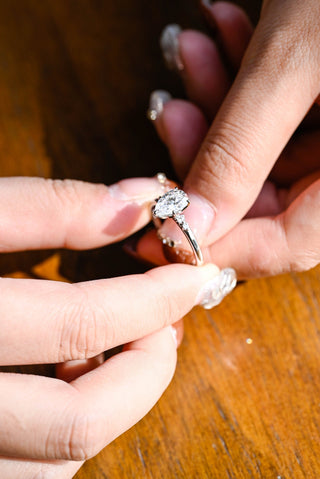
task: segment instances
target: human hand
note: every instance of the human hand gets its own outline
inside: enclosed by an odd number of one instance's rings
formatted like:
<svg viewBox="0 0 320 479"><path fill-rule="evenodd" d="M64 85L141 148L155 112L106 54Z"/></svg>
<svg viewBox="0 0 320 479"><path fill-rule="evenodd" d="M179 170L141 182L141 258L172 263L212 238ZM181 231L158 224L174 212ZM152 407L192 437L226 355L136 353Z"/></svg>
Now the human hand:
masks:
<svg viewBox="0 0 320 479"><path fill-rule="evenodd" d="M176 361L176 342L171 326L204 297L197 292L219 272L213 264L198 268L185 265L171 265L152 270L144 274L72 284L44 280L1 278L0 319L0 365L51 363L91 358L106 350L125 343L123 351L102 364L68 383L58 379L32 375L0 373L0 467L2 479L30 479L36 477L67 479L73 476L84 460L94 455L107 444L142 418L153 406L168 385L174 372ZM1 251L64 247L76 249L93 248L119 240L146 224L150 219L150 202L162 193L162 187L156 179L137 179L125 180L110 187L74 181L56 181L37 178L2 178L0 183L1 225ZM78 369L76 377L83 373L86 368Z"/></svg>
<svg viewBox="0 0 320 479"><path fill-rule="evenodd" d="M220 267L233 266L241 278L308 269L318 264L320 258L319 233L320 172L319 163L319 112L316 107L303 119L317 97L320 89L319 67L320 57L318 16L320 12L320 4L316 0L271 2L264 2L260 20L248 46L252 31L249 21L240 9L229 3L217 2L211 6L203 7L211 24L215 23L224 55L220 54L215 42L199 32L187 31L171 38L171 57L176 66L184 66L181 75L192 103L175 100L166 103L155 124L161 137L168 146L178 173L185 179L185 189L193 198L185 216L204 248L205 259L216 262ZM177 229L165 224L162 233L177 241L184 241L177 234ZM231 74L239 69L238 74L230 90ZM216 118L205 139L208 121ZM201 149L192 165L193 158L203 139ZM284 150L286 144L300 123L300 127ZM147 256L153 248L148 244ZM167 258L171 254L166 246ZM160 254L153 258L159 262ZM139 244L140 253L145 254Z"/></svg>

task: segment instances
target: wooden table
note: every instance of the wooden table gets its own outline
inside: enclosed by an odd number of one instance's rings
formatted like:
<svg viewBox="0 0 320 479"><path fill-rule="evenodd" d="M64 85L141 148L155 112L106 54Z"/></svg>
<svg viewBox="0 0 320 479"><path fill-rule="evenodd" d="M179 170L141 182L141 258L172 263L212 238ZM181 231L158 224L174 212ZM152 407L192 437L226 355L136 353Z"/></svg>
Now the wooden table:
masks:
<svg viewBox="0 0 320 479"><path fill-rule="evenodd" d="M319 294L320 268L307 273L253 281L241 284L224 303L209 313L196 308L185 320L185 340L180 349L176 376L166 393L146 418L83 466L76 479L121 478L192 478L243 479L252 478L283 479L316 478L320 476L319 426L320 422L320 317ZM194 1L157 1L21 0L0 0L0 162L2 175L32 175L82 179L110 183L124 176L151 175L160 169L171 172L168 156L144 115L150 90L166 87L177 96L182 95L180 80L164 69L158 46L158 35L167 22L179 22L183 26L204 27ZM2 255L0 259L0 275L41 277L77 281L139 271L142 267L126 257L118 245L89 252L48 251ZM259 2L243 2L256 19Z"/></svg>

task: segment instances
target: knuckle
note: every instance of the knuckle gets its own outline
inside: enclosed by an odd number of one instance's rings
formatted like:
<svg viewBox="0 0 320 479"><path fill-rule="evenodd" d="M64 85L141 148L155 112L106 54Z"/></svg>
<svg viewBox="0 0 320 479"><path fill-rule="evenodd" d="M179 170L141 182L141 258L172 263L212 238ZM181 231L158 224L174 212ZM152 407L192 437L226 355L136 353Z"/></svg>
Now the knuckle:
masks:
<svg viewBox="0 0 320 479"><path fill-rule="evenodd" d="M244 144L245 135L240 130L238 126L229 125L225 125L223 134L216 134L212 137L209 136L202 145L200 154L202 155L203 161L199 174L203 177L204 181L208 182L208 176L215 183L220 184L223 178L227 178L229 186L234 186L237 192L241 184L250 184L250 173L248 165L248 149Z"/></svg>
<svg viewBox="0 0 320 479"><path fill-rule="evenodd" d="M108 319L105 311L99 309L98 305L91 300L85 290L75 285L71 285L75 292L68 300L65 306L59 314L62 314L60 344L60 361L76 359L84 359L92 357L98 354L108 347L108 344L112 344L114 340L114 336L112 326L113 322Z"/></svg>
<svg viewBox="0 0 320 479"><path fill-rule="evenodd" d="M73 209L79 205L83 204L84 201L87 201L87 194L86 196L83 194L85 190L88 192L92 191L97 193L101 191L103 193L107 192L107 186L101 184L97 184L89 183L82 181L78 180L66 179L61 180L59 179L45 179L46 183L57 201L61 203L65 207L71 206Z"/></svg>
<svg viewBox="0 0 320 479"><path fill-rule="evenodd" d="M49 185L52 192L55 197L55 200L59 202L64 206L67 206L77 204L81 199L80 189L83 182L77 180L63 179L65 180L53 179L47 179L46 181Z"/></svg>
<svg viewBox="0 0 320 479"><path fill-rule="evenodd" d="M73 243L70 233L77 224L79 218L83 221L89 213L90 209L96 208L100 201L107 193L108 189L106 185L89 183L77 180L66 179L62 180L56 179L45 179L45 188L47 195L49 204L54 206L54 210L53 214L58 214L61 222L65 228L61 228L64 232L64 238L60 241L64 247L72 247Z"/></svg>
<svg viewBox="0 0 320 479"><path fill-rule="evenodd" d="M313 268L319 264L320 258L318 248L316 248L313 242L313 238L318 236L314 234L314 231L309 231L308 234L303 235L304 242L300 240L303 238L291 231L291 224L286 221L286 215L283 215L280 219L281 228L285 247L286 266L284 267L282 272L303 272Z"/></svg>
<svg viewBox="0 0 320 479"><path fill-rule="evenodd" d="M74 461L81 461L86 460L96 455L99 451L98 442L99 444L99 425L97 419L94 414L89 413L84 406L76 408L76 412L68 411L68 420L59 438L59 442L57 445L58 454L59 458Z"/></svg>

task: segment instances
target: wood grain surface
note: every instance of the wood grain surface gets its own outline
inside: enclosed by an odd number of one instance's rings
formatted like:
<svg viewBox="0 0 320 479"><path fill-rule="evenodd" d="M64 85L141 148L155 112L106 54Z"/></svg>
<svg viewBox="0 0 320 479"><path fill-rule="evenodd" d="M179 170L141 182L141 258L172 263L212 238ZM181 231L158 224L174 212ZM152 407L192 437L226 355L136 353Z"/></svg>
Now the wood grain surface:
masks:
<svg viewBox="0 0 320 479"><path fill-rule="evenodd" d="M320 478L320 376L320 311L319 298L320 268L310 272L242 283L219 307L209 313L197 308L185 320L185 339L180 349L177 372L171 385L149 415L81 468L75 479L159 478L268 479ZM168 156L145 117L149 92L156 88L166 88L179 97L184 95L179 78L164 69L158 45L158 36L165 23L178 22L184 27L205 28L195 2L179 0L175 1L45 0L0 0L0 170L2 176L29 175L63 178L68 177L110 183L122 177L154 174L158 169L172 173ZM124 255L119 245L87 252L47 251L1 255L0 260L0 275L21 276L77 281L141 271L142 267ZM257 19L259 2L242 0L241 4L245 6L253 19ZM36 370L42 374L53 374L51 365ZM21 367L18 371L31 372L33 368Z"/></svg>

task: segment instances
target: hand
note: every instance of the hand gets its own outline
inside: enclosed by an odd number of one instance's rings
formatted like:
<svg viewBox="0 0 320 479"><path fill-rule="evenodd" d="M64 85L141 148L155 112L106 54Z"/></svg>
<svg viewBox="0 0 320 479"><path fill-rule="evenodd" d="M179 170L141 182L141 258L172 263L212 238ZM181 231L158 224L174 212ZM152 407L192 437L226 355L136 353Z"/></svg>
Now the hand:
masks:
<svg viewBox="0 0 320 479"><path fill-rule="evenodd" d="M31 375L0 373L0 467L2 479L48 477L71 478L83 461L94 455L107 444L142 418L152 407L168 385L174 372L176 361L176 343L171 325L188 312L197 301L197 291L210 279L219 271L213 264L200 268L184 265L172 265L167 267L157 268L143 275L136 275L74 284L28 279L1 278L0 319L0 365L51 363L92 358L107 349L126 343L122 352L68 383L57 379ZM119 240L146 224L150 218L150 202L163 192L157 179L139 179L125 180L110 187L73 181L55 181L36 178L5 178L0 180L1 228L1 250L6 252L26 249L66 247L75 249L96 247ZM76 376L85 373L78 370Z"/></svg>
<svg viewBox="0 0 320 479"><path fill-rule="evenodd" d="M215 23L224 55L220 54L215 42L199 32L185 31L178 36L180 60L184 67L181 74L192 103L175 100L168 102L155 122L158 132L169 148L178 173L185 178L185 190L191 193L192 202L185 215L204 247L207 260L214 260L220 267L233 266L241 278L309 269L319 263L320 249L318 240L320 219L319 112L318 107L312 108L308 116L304 118L318 96L320 88L320 56L318 18L320 7L318 0L298 1L264 1L260 21L251 39L252 27L243 12L232 4L217 2L210 7L203 7L211 23ZM166 223L163 233L177 240L177 230ZM206 137L207 119L214 121ZM233 85L230 72L239 70ZM193 164L193 158L203 139L201 148ZM284 148L292 135L290 143Z"/></svg>

